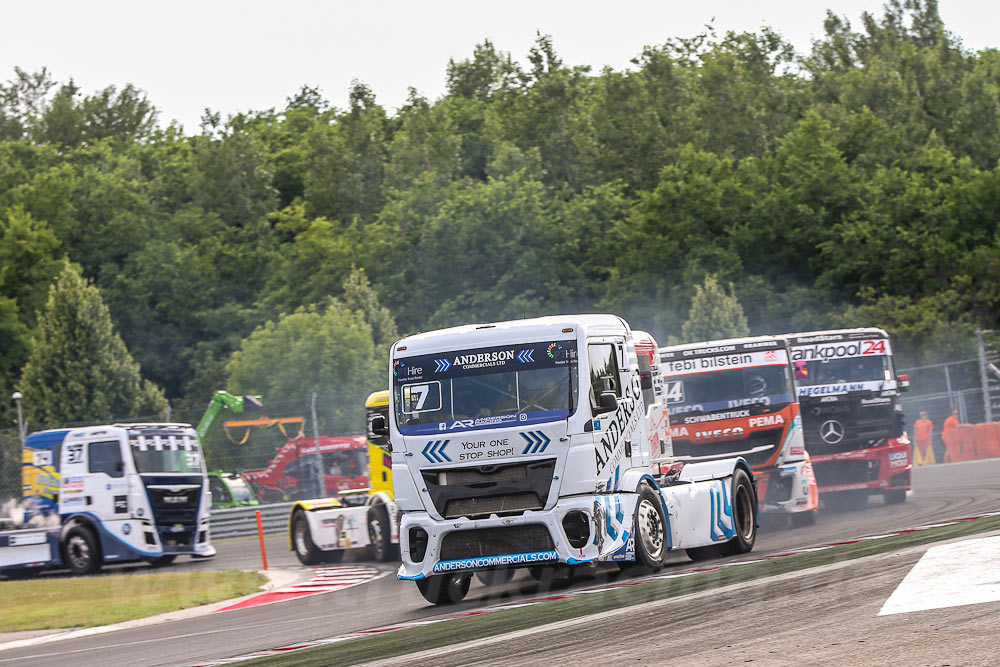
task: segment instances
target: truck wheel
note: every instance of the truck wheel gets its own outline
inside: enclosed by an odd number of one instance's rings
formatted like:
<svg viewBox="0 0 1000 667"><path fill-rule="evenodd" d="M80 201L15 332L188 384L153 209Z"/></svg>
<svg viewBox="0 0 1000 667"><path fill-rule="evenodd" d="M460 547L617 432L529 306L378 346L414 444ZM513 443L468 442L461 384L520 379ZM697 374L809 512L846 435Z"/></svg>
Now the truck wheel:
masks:
<svg viewBox="0 0 1000 667"><path fill-rule="evenodd" d="M888 491L883 494L885 504L898 504L905 503L907 499L907 494L905 489L898 490Z"/></svg>
<svg viewBox="0 0 1000 667"><path fill-rule="evenodd" d="M155 558L147 559L147 561L151 567L158 568L172 564L176 558L176 554L167 554Z"/></svg>
<svg viewBox="0 0 1000 667"><path fill-rule="evenodd" d="M483 585L489 587L502 585L510 582L513 578L515 573L515 569L502 569L498 570L476 571L475 576Z"/></svg>
<svg viewBox="0 0 1000 667"><path fill-rule="evenodd" d="M374 560L383 562L399 559L398 545L393 545L392 540L390 522L388 511L384 505L380 504L371 508L368 513L368 531Z"/></svg>
<svg viewBox="0 0 1000 667"><path fill-rule="evenodd" d="M733 538L719 547L719 551L722 556L736 555L750 552L754 547L757 531L757 520L758 502L749 475L741 468L737 468L733 477L732 496L732 505L734 525L736 534Z"/></svg>
<svg viewBox="0 0 1000 667"><path fill-rule="evenodd" d="M63 564L74 574L81 575L95 573L101 568L103 560L98 539L92 530L85 526L75 526L68 531L62 545Z"/></svg>
<svg viewBox="0 0 1000 667"><path fill-rule="evenodd" d="M293 515L291 532L293 547L297 557L302 564L309 566L319 564L323 559L323 553L314 543L311 538L311 533L306 516L300 509Z"/></svg>
<svg viewBox="0 0 1000 667"><path fill-rule="evenodd" d="M813 525L816 523L816 517L817 511L815 510L804 512L800 512L791 514L791 524L793 528L798 528Z"/></svg>
<svg viewBox="0 0 1000 667"><path fill-rule="evenodd" d="M471 582L471 574L447 574L443 575L434 575L416 581L418 589L424 598L429 602L436 605L453 604L460 602L468 592Z"/></svg>
<svg viewBox="0 0 1000 667"><path fill-rule="evenodd" d="M633 533L635 540L635 567L649 574L654 573L662 569L666 550L666 523L663 513L662 502L658 493L647 485L642 485L640 491L634 521Z"/></svg>

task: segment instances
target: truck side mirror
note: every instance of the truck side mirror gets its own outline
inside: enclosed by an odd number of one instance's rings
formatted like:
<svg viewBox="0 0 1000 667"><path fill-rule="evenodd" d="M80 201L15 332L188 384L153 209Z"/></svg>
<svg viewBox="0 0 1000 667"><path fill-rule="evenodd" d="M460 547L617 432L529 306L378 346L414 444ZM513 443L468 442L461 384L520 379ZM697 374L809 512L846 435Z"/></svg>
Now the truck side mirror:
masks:
<svg viewBox="0 0 1000 667"><path fill-rule="evenodd" d="M908 391L910 386L909 382L909 378L907 374L902 374L897 377L898 382L898 386L900 391Z"/></svg>
<svg viewBox="0 0 1000 667"><path fill-rule="evenodd" d="M618 407L618 400L616 394L611 391L605 391L600 394L598 405L594 410L594 414L597 415L615 411Z"/></svg>
<svg viewBox="0 0 1000 667"><path fill-rule="evenodd" d="M371 430L375 435L384 436L388 436L389 434L385 417L382 415L377 415L372 418L371 425Z"/></svg>

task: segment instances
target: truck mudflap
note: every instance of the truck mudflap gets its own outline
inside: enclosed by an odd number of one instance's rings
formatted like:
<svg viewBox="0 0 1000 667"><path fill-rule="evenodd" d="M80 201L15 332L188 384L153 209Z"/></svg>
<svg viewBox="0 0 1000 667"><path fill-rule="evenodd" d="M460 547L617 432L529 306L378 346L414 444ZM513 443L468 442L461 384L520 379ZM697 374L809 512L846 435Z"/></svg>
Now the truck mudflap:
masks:
<svg viewBox="0 0 1000 667"><path fill-rule="evenodd" d="M905 434L898 438L888 439L873 446L851 451L821 455L811 457L820 494L863 491L879 492L910 489L912 464L910 442Z"/></svg>
<svg viewBox="0 0 1000 667"><path fill-rule="evenodd" d="M777 514L791 514L816 510L819 504L819 491L811 459L756 470L755 474L757 482L760 513Z"/></svg>

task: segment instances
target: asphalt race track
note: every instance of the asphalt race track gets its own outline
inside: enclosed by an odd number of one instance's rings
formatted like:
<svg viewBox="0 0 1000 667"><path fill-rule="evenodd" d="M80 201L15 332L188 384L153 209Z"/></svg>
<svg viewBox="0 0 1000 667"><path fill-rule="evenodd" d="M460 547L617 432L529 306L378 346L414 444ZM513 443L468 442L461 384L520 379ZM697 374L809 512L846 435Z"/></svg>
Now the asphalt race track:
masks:
<svg viewBox="0 0 1000 667"><path fill-rule="evenodd" d="M864 567L841 567L808 584L791 576L761 593L752 582L737 590L709 592L697 600L675 601L662 613L618 617L629 622L631 636L628 645L615 646L614 660L646 662L649 647L661 643L667 651L651 662L666 663L683 655L689 664L729 664L751 660L758 664L790 664L859 661L869 664L927 662L924 657L947 649L935 663L982 664L996 658L981 652L1000 621L1000 603L875 618L879 609L921 554L915 551L895 557L892 553L866 562ZM78 665L186 665L440 614L446 610L429 606L411 584L387 576L356 587L287 602L0 652L0 665L51 665L57 660ZM921 525L1000 509L1000 459L915 469L914 487L906 504L887 506L876 496L860 511L824 512L813 526L788 530L771 528L760 533L754 554L765 555ZM542 664L569 658L592 659L594 647L584 648L583 637L595 629L583 624L576 632L530 638L538 653L492 641L479 652L436 656L435 664L491 664L501 655L515 655L526 664ZM549 591L522 572L508 586L488 590L475 581L467 599L448 613L536 595ZM256 539L218 543L219 555L211 561L183 561L172 567L206 569L259 568L259 553ZM268 538L268 559L271 567L299 567L284 537ZM617 568L606 567L563 587L584 587L618 576ZM664 644L665 620L682 636ZM691 563L682 553L670 562L674 567ZM728 634L723 651L718 650L718 636Z"/></svg>

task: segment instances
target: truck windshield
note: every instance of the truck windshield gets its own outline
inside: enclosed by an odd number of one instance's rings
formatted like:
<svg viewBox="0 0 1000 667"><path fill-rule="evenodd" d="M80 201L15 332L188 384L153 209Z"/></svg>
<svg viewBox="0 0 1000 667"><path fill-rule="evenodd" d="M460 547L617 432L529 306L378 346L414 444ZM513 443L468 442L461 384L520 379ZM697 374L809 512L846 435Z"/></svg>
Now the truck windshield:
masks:
<svg viewBox="0 0 1000 667"><path fill-rule="evenodd" d="M165 446L159 449L149 446L143 447L133 441L131 449L136 468L139 473L202 473L200 450L197 444L187 444L186 448Z"/></svg>
<svg viewBox="0 0 1000 667"><path fill-rule="evenodd" d="M396 420L401 433L411 435L530 424L565 419L575 411L578 397L577 346L575 339L467 350L398 359L393 364Z"/></svg>
<svg viewBox="0 0 1000 667"><path fill-rule="evenodd" d="M781 407L794 401L793 388L788 364L781 364L669 376L665 377L667 398L670 414L698 413L703 414L747 406L760 405L771 407Z"/></svg>
<svg viewBox="0 0 1000 667"><path fill-rule="evenodd" d="M794 362L796 381L802 386L836 384L889 380L890 376L889 358L885 355L873 355L871 356L842 358L825 360L802 360Z"/></svg>

